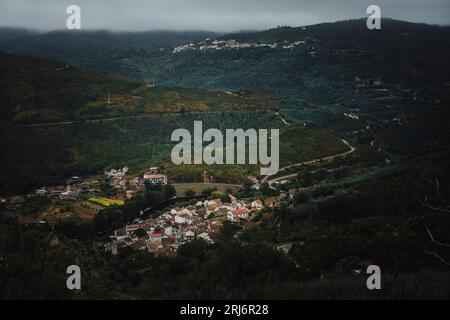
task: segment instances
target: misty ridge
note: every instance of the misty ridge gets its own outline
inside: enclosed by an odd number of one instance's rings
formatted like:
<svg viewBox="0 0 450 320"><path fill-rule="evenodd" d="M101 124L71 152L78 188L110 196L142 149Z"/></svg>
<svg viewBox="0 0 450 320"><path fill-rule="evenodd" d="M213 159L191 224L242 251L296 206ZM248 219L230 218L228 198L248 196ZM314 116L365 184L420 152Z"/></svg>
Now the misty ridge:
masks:
<svg viewBox="0 0 450 320"><path fill-rule="evenodd" d="M449 24L448 13L450 9L450 4L444 0L433 0L423 3L419 1L401 0L392 1L382 0L373 3L367 0L329 1L297 0L283 0L279 1L267 0L226 1L210 0L134 0L131 6L127 1L119 0L110 1L102 0L91 1L87 0L79 0L76 4L82 9L83 21L83 29L90 30L143 31L150 30L205 30L222 33L229 33L241 30L265 30L280 25L289 25L298 26L311 25L323 22L332 22L350 19L355 19L366 16L366 9L370 4L375 4L381 7L383 17L391 17L401 20L419 23L437 24L444 25ZM68 0L57 1L49 0L44 0L37 2L30 0L23 0L19 3L13 0L3 0L0 15L1 26L20 27L41 30L57 30L65 27L66 8L74 3Z"/></svg>
<svg viewBox="0 0 450 320"><path fill-rule="evenodd" d="M333 37L349 39L351 37L360 38L366 34L365 23L367 18L361 18L332 22L326 22L307 26L295 27L284 25L277 25L265 30L243 30L231 33L227 32L214 32L203 30L159 30L137 31L120 31L103 29L93 30L86 29L76 30L67 30L63 29L50 31L46 31L23 28L0 27L0 50L9 53L24 54L64 61L79 67L92 67L83 63L83 57L123 51L132 50L157 50L161 51L183 45L195 44L208 39L247 41L256 43L292 41L296 41L306 36L319 36L324 40L332 40ZM445 32L449 27L419 23L404 22L389 18L382 17L384 30L379 30L379 34L403 32L418 32L418 34L428 33L434 37L433 32ZM379 38L377 34L368 34L368 39ZM332 26L339 26L337 29ZM308 28L308 32L304 31Z"/></svg>

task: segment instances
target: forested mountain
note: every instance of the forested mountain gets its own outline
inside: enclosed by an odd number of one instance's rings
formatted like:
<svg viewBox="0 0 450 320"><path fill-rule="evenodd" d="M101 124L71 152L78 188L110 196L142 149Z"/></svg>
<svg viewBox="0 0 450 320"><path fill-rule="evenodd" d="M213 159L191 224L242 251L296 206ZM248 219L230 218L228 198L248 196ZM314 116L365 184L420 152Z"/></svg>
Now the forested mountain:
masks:
<svg viewBox="0 0 450 320"><path fill-rule="evenodd" d="M76 68L58 61L0 53L0 97L1 101L0 122L10 122L22 124L27 124L76 120L92 120L101 118L190 111L246 110L251 109L258 111L278 109L279 103L276 98L268 94L249 94L237 96L225 92L207 91L200 89L185 89L154 86L153 83L142 83L128 77L106 74L101 74Z"/></svg>
<svg viewBox="0 0 450 320"><path fill-rule="evenodd" d="M123 76L107 75L79 69L58 61L0 53L0 110L1 118L0 162L5 170L1 178L1 193L25 192L40 185L53 184L72 175L91 174L98 172L109 166L130 165L140 168L152 163L169 160L172 131L178 128L192 128L194 120L204 120L206 127L224 128L263 128L281 121L274 115L280 105L279 100L270 94L248 93L239 95L223 92L198 89L153 86ZM222 179L229 182L239 182L243 177L242 173L230 172ZM325 137L325 143L335 144L339 142L335 137L321 133L320 138ZM186 169L177 176L191 177Z"/></svg>
<svg viewBox="0 0 450 320"><path fill-rule="evenodd" d="M108 91L113 93L122 94L141 85L136 81L120 76L103 75L92 72L76 69L65 63L56 61L0 53L0 97L1 101L0 122L19 121L30 118L37 122L45 120L64 120L66 115L74 112L90 101L102 100L106 102Z"/></svg>
<svg viewBox="0 0 450 320"><path fill-rule="evenodd" d="M281 109L287 118L295 122L310 122L322 126L332 126L344 132L360 130L367 126L378 127L377 122L398 119L412 128L403 131L413 132L419 129L425 131L420 148L412 148L410 143L399 137L394 144L384 142L390 134L381 136L367 135L362 139L379 140L394 152L407 152L427 149L433 136L432 126L421 127L414 119L421 121L424 113L428 123L439 122L443 117L436 117L450 101L449 92L450 80L447 72L450 68L450 28L388 19L382 19L382 30L367 30L365 18L301 27L281 27L261 32L245 32L221 36L208 33L137 33L79 32L54 32L41 35L28 35L25 42L22 38L1 41L0 47L7 51L59 58L78 67L92 69L100 72L125 75L143 82L160 85L244 92L249 90L256 92L268 92L281 98ZM361 121L350 121L343 119L343 115L357 108Z"/></svg>
<svg viewBox="0 0 450 320"><path fill-rule="evenodd" d="M92 31L67 31L35 32L22 29L4 28L0 28L0 51L6 51L12 53L26 54L64 61L73 64L82 61L88 61L92 56L102 55L119 50L134 48L141 49L158 49L176 46L188 42L192 42L199 41L205 38L215 36L215 33L203 31L188 31L184 32L168 31L126 32L113 32L104 30Z"/></svg>
<svg viewBox="0 0 450 320"><path fill-rule="evenodd" d="M354 76L365 78L378 78L390 82L400 82L410 85L436 84L446 79L444 70L449 67L450 60L446 58L450 43L450 28L383 19L382 29L368 32L364 20L360 19L295 28L282 27L261 32L231 34L222 37L207 33L172 33L168 32L132 33L110 33L105 31L89 32L55 32L4 41L0 44L0 48L9 52L24 53L48 57L70 62L76 65L93 67L103 71L118 72L142 79L193 87L209 87L225 89L255 89L283 94L292 94L300 89L307 94L309 81L316 79L352 82ZM242 43L278 43L278 48L249 48L225 50L187 50L175 55L170 49L183 44L197 43L207 38L222 40L235 40ZM324 88L333 89L322 101L333 99L333 94L337 89L324 82ZM303 43L288 49L282 47L298 41Z"/></svg>

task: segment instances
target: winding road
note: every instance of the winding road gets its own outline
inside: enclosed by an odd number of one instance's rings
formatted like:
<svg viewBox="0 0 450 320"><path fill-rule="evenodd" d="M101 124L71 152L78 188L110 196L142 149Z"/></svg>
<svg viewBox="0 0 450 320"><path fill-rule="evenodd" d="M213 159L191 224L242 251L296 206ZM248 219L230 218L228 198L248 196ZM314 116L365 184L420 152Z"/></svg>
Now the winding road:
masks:
<svg viewBox="0 0 450 320"><path fill-rule="evenodd" d="M323 161L331 160L337 158L341 158L346 156L356 151L356 148L352 146L349 142L344 139L340 139L349 149L348 151L334 155L329 156L308 161L294 164L282 168L277 172L282 172L289 169L294 167L314 164ZM289 179L297 176L297 173L293 174L282 176L271 179L268 179L272 176L265 176L261 181L263 183L267 182L272 189L273 184L279 181ZM286 120L282 118L278 111L276 114L280 117L281 121L290 127L290 124Z"/></svg>
<svg viewBox="0 0 450 320"><path fill-rule="evenodd" d="M285 125L290 126L291 124L286 121L280 114L279 112L274 113L278 116L279 116L280 119Z"/></svg>

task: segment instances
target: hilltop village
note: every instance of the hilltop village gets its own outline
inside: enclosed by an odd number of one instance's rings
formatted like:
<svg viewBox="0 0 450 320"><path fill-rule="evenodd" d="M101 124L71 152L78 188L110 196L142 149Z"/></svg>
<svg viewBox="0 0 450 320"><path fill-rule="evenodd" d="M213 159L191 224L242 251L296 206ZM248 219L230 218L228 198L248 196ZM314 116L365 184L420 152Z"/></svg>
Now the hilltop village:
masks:
<svg viewBox="0 0 450 320"><path fill-rule="evenodd" d="M275 49L279 48L287 50L289 49L293 49L299 46L304 45L309 42L313 42L317 40L307 37L303 40L300 40L293 42L284 41L279 43L272 43L240 42L234 39L228 40L215 40L207 39L196 44L192 43L179 46L174 48L173 54L191 50L196 51L221 50L236 50L254 48L262 48Z"/></svg>

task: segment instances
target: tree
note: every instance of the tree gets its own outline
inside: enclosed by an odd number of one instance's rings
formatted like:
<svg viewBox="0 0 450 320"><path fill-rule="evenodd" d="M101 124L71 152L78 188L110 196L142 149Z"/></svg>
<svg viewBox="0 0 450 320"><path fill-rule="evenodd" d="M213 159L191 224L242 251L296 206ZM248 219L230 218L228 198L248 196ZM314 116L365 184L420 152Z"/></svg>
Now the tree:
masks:
<svg viewBox="0 0 450 320"><path fill-rule="evenodd" d="M213 192L217 190L217 188L207 188L202 191L202 195L206 196L207 197L211 195L212 193Z"/></svg>
<svg viewBox="0 0 450 320"><path fill-rule="evenodd" d="M135 235L140 238L147 237L148 235L146 231L144 229L140 228L135 231L134 232Z"/></svg>
<svg viewBox="0 0 450 320"><path fill-rule="evenodd" d="M69 238L78 239L82 239L80 240L87 239L93 237L93 229L91 224L86 222L79 217L72 217L65 219L60 222L56 225L56 231L60 233Z"/></svg>
<svg viewBox="0 0 450 320"><path fill-rule="evenodd" d="M314 180L312 175L310 171L306 170L302 170L304 171L299 172L297 176L297 180L302 187L309 187L313 185L314 184Z"/></svg>
<svg viewBox="0 0 450 320"><path fill-rule="evenodd" d="M124 223L124 214L121 209L116 207L111 207L113 208L108 208L101 211L94 217L93 222L94 227L96 232L101 232L110 231L122 227Z"/></svg>
<svg viewBox="0 0 450 320"><path fill-rule="evenodd" d="M240 228L236 225L228 221L226 221L223 225L218 236L219 239L226 241L233 239L234 236L239 229Z"/></svg>
<svg viewBox="0 0 450 320"><path fill-rule="evenodd" d="M221 194L220 198L222 202L227 203L225 202L230 202L230 193L225 193Z"/></svg>
<svg viewBox="0 0 450 320"><path fill-rule="evenodd" d="M272 189L267 182L266 182L261 185L261 189L260 190L263 195L268 197L273 196L277 194L277 191Z"/></svg>
<svg viewBox="0 0 450 320"><path fill-rule="evenodd" d="M211 192L211 197L214 198L221 198L222 196L222 192L218 191L215 191Z"/></svg>
<svg viewBox="0 0 450 320"><path fill-rule="evenodd" d="M170 185L166 185L163 187L163 191L165 199L168 199L166 200L173 198L175 195L176 197L176 190L173 186L169 184Z"/></svg>

